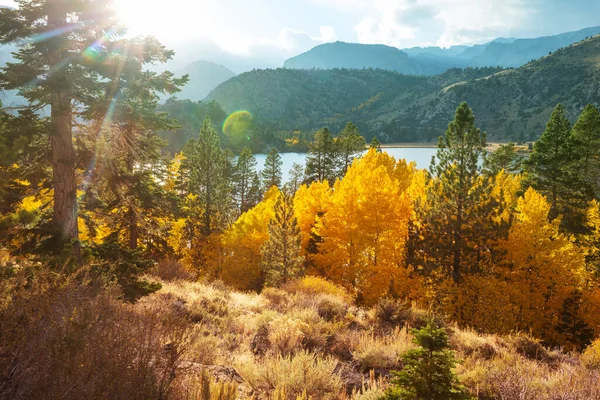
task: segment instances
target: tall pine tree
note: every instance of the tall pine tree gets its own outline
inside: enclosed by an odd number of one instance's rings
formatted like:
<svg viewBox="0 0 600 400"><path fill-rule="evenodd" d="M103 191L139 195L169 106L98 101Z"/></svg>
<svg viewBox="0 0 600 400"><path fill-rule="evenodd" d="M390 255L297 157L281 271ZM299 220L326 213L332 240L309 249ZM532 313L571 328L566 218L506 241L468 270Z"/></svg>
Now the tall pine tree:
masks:
<svg viewBox="0 0 600 400"><path fill-rule="evenodd" d="M17 9L5 8L0 9L0 44L19 43L19 49L15 54L15 62L8 63L0 74L0 87L4 90L19 90L21 95L27 99L35 109L50 106L50 137L54 192L54 221L58 235L62 240L75 242L75 255L79 258L79 246L77 187L75 168L76 158L73 142L73 124L79 110L84 109L95 101L102 90L101 84L103 76L97 68L110 53L110 43L125 33L116 20L114 7L111 1L101 0L76 0L72 1L48 0L17 0Z"/></svg>
<svg viewBox="0 0 600 400"><path fill-rule="evenodd" d="M235 168L234 175L234 192L240 213L244 213L256 205L252 191L257 177L256 168L256 160L249 147L245 147L238 158Z"/></svg>
<svg viewBox="0 0 600 400"><path fill-rule="evenodd" d="M338 166L336 158L336 149L335 142L328 128L323 128L316 132L313 142L309 146L309 152L306 161L306 174L305 178L307 183L318 181L328 180L332 184L334 183Z"/></svg>
<svg viewBox="0 0 600 400"><path fill-rule="evenodd" d="M564 106L558 104L552 114L540 139L534 143L534 147L529 159L525 161L525 170L524 189L530 186L547 197L551 205L549 219L554 219L566 210L569 196L569 180L568 167L571 157L570 123L565 114Z"/></svg>
<svg viewBox="0 0 600 400"><path fill-rule="evenodd" d="M280 187L282 182L282 162L281 157L278 152L276 148L272 148L269 152L266 157L264 167L260 174L262 179L263 188L265 192L274 186Z"/></svg>
<svg viewBox="0 0 600 400"><path fill-rule="evenodd" d="M340 165L338 176L343 177L346 173L353 160L365 150L366 142L364 137L360 135L358 127L350 121L347 124L337 137L336 142L337 151Z"/></svg>
<svg viewBox="0 0 600 400"><path fill-rule="evenodd" d="M275 205L275 214L268 227L269 238L261 248L262 262L262 269L265 276L265 284L268 286L277 286L285 283L294 278L299 276L303 273L304 265L304 258L302 255L301 236L296 217L294 213L292 196L284 193L280 196Z"/></svg>

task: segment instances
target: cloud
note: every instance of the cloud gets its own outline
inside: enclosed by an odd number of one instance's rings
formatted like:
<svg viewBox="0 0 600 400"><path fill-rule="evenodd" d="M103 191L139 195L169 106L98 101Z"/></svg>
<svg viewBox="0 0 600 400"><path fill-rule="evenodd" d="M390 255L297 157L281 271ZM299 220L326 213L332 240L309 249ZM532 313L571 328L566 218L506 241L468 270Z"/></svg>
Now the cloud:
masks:
<svg viewBox="0 0 600 400"><path fill-rule="evenodd" d="M354 30L360 43L383 43L399 47L408 47L416 45L433 45L448 46L456 44L484 42L522 26L534 10L526 5L526 0L487 0L483 1L461 0L375 0L373 9L376 13L366 16L356 24Z"/></svg>

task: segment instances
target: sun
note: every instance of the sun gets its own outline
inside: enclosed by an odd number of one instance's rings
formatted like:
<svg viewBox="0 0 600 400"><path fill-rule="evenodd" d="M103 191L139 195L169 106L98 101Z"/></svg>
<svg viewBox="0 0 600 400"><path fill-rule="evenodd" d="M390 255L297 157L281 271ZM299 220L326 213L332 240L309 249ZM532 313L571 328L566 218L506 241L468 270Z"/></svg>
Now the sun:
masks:
<svg viewBox="0 0 600 400"><path fill-rule="evenodd" d="M206 23L207 19L202 16L210 15L211 9L210 2L201 0L115 0L115 6L121 19L128 27L131 34L149 34L161 37L183 37L191 34L200 35L206 32L209 27Z"/></svg>

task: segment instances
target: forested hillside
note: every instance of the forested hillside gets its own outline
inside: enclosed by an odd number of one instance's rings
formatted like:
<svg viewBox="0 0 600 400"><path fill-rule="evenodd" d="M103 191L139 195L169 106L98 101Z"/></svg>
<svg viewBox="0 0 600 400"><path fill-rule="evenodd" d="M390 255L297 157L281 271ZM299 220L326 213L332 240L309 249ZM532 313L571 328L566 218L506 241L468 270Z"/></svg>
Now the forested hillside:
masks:
<svg viewBox="0 0 600 400"><path fill-rule="evenodd" d="M460 101L465 100L472 104L479 121L492 139L530 140L539 136L552 108L559 102L563 103L570 117L575 116L586 103L600 103L600 36L595 36L516 69L502 71L498 69L468 69L461 71L451 70L441 76L427 77L407 76L388 71L366 69L362 70L258 70L240 75L216 88L208 97L222 105L226 111L246 109L263 122L277 125L280 129L318 129L324 125L337 130L348 121L356 123L367 137L376 136L385 141L409 141L428 140L438 136Z"/></svg>

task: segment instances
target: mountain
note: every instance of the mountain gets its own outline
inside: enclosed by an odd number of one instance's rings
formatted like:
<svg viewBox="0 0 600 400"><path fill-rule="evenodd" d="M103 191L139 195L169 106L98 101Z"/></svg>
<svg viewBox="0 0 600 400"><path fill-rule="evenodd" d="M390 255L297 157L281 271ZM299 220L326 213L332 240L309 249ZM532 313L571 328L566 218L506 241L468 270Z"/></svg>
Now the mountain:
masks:
<svg viewBox="0 0 600 400"><path fill-rule="evenodd" d="M353 69L372 68L376 68L399 72L407 74L421 74L421 69L419 65L409 58L408 54L394 47L383 45L368 45L342 42L338 41L333 43L328 43L317 46L306 52L298 56L286 60L284 64L284 68L298 69L309 69L313 68L322 69L345 68Z"/></svg>
<svg viewBox="0 0 600 400"><path fill-rule="evenodd" d="M533 60L592 36L600 34L600 26L551 36L529 39L499 38L488 43L469 46L453 46L448 48L432 47L415 47L402 50L389 46L338 42L318 46L285 62L284 68L308 69L315 68L327 69L332 68L381 68L406 74L429 75L439 74L451 68L498 66L505 67L519 67Z"/></svg>
<svg viewBox="0 0 600 400"><path fill-rule="evenodd" d="M583 29L579 31L531 39L516 39L509 42L495 41L488 44L484 49L482 53L476 56L471 59L470 66L481 66L498 65L506 67L518 67L546 55L559 49L565 47L589 37L600 34L600 26Z"/></svg>
<svg viewBox="0 0 600 400"><path fill-rule="evenodd" d="M228 112L240 109L248 110L259 120L285 130L314 130L326 125L335 130L340 129L348 121L354 121L367 137L376 136L386 142L430 140L442 134L460 102L467 101L474 110L478 125L487 131L491 139L502 140L532 139L540 135L552 109L560 102L564 104L573 121L587 103L600 104L600 35L569 46L516 69L481 68L453 69L439 76L408 76L385 70L294 70L288 69L258 70L242 74L218 86L206 99L217 101Z"/></svg>
<svg viewBox="0 0 600 400"><path fill-rule="evenodd" d="M194 101L199 101L204 99L209 92L222 83L236 75L234 72L223 66L207 61L201 60L192 63L175 73L176 76L189 75L189 81L182 91L176 94L176 97L180 99L188 99Z"/></svg>

